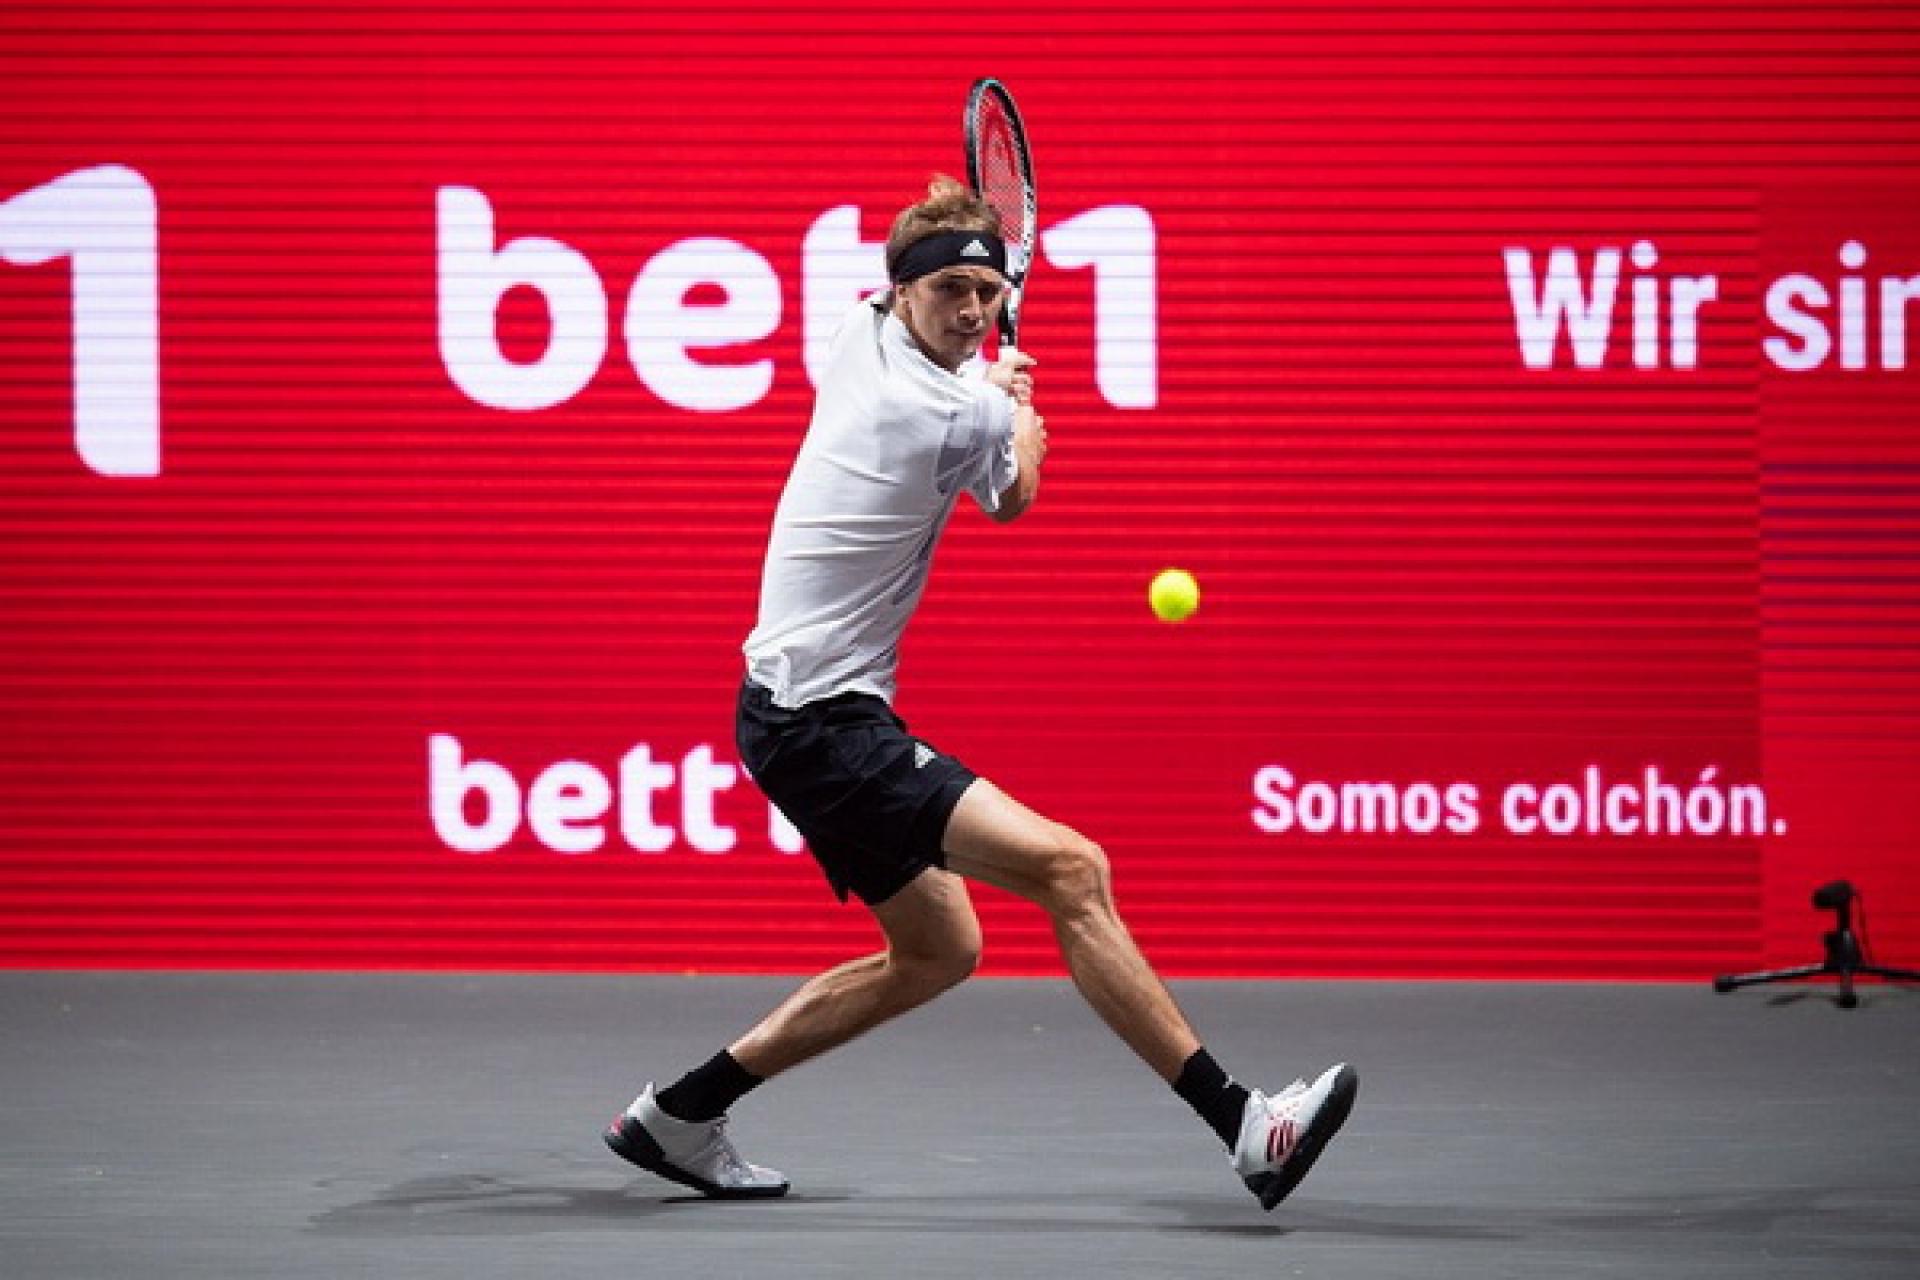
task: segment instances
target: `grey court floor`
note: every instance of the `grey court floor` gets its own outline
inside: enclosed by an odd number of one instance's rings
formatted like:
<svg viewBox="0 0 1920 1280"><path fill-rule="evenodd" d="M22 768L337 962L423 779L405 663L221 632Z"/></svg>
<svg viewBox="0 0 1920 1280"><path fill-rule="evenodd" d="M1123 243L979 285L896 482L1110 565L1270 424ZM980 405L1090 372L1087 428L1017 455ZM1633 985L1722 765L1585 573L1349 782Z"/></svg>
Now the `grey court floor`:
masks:
<svg viewBox="0 0 1920 1280"><path fill-rule="evenodd" d="M744 1100L731 1125L745 1154L792 1177L792 1197L767 1203L705 1203L614 1160L599 1130L643 1083L707 1057L792 985L789 980L703 977L0 973L0 1275L7 1277L998 1277L1811 1277L1920 1277L1920 990L1873 987L1847 1012L1816 990L1760 989L1719 996L1700 986L1188 982L1175 991L1229 1071L1272 1088L1344 1057L1363 1077L1354 1119L1292 1199L1266 1215L1231 1175L1216 1139L1057 982L980 980L836 1055L801 1068Z"/></svg>

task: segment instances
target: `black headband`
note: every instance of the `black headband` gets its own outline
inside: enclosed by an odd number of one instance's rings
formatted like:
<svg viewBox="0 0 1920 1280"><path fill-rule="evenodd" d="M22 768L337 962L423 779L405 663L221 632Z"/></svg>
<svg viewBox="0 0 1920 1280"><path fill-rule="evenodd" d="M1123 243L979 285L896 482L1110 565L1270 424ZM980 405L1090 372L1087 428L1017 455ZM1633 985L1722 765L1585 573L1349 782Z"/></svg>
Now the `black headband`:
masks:
<svg viewBox="0 0 1920 1280"><path fill-rule="evenodd" d="M1006 248L999 236L983 231L948 231L935 233L910 244L892 265L891 278L895 284L906 283L948 267L965 265L990 267L1004 277L1007 273Z"/></svg>

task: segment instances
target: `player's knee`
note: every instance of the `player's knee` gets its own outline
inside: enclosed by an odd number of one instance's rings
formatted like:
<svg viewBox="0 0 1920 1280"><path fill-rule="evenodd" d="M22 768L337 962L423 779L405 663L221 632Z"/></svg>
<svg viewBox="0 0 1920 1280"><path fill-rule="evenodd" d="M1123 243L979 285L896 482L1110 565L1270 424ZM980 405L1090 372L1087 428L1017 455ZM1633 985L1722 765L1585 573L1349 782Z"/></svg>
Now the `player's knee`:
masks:
<svg viewBox="0 0 1920 1280"><path fill-rule="evenodd" d="M939 952L931 975L941 991L957 985L973 975L979 967L983 948L983 935L977 919L969 918L963 926L955 929Z"/></svg>
<svg viewBox="0 0 1920 1280"><path fill-rule="evenodd" d="M942 991L955 986L971 977L978 969L982 954L982 940L977 928L970 938L956 943L943 957L935 976Z"/></svg>
<svg viewBox="0 0 1920 1280"><path fill-rule="evenodd" d="M982 952L982 935L976 920L955 928L932 945L920 946L911 951L895 950L891 955L891 966L904 995L913 1003L924 1002L963 982L977 970Z"/></svg>
<svg viewBox="0 0 1920 1280"><path fill-rule="evenodd" d="M1101 846L1068 828L1062 827L1059 847L1050 860L1049 889L1049 908L1057 915L1077 913L1105 908L1111 902L1111 864Z"/></svg>
<svg viewBox="0 0 1920 1280"><path fill-rule="evenodd" d="M934 957L922 956L903 962L897 960L894 967L898 989L905 1003L910 1006L925 1003L962 982L976 970L979 952L968 953L945 953Z"/></svg>

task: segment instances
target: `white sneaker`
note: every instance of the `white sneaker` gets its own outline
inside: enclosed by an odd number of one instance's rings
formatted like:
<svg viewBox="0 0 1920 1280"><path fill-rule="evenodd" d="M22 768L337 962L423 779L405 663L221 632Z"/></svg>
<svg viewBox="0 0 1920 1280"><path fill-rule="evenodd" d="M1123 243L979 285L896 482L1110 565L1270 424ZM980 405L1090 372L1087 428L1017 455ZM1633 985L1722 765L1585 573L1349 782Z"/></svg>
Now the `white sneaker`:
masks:
<svg viewBox="0 0 1920 1280"><path fill-rule="evenodd" d="M725 1134L726 1116L707 1122L684 1122L665 1113L656 1103L654 1086L650 1083L628 1110L616 1118L603 1136L608 1146L621 1157L646 1170L716 1198L768 1198L786 1195L790 1184L781 1173L745 1162Z"/></svg>
<svg viewBox="0 0 1920 1280"><path fill-rule="evenodd" d="M1271 1209L1294 1189L1347 1118L1357 1095L1358 1074L1344 1062L1326 1070L1310 1086L1299 1080L1272 1098L1254 1089L1243 1113L1240 1132L1232 1157L1233 1166L1266 1209Z"/></svg>

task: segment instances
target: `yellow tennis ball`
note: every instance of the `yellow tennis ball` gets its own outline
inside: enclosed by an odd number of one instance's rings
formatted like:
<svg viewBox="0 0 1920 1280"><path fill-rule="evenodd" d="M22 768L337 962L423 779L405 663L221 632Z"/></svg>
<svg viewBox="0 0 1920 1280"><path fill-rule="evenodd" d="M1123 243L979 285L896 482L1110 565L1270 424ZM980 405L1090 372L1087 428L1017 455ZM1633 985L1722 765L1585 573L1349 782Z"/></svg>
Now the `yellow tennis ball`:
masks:
<svg viewBox="0 0 1920 1280"><path fill-rule="evenodd" d="M1164 622L1179 624L1194 613L1199 603L1199 587L1192 574L1183 569L1169 568L1156 575L1149 588L1149 603L1155 615Z"/></svg>

